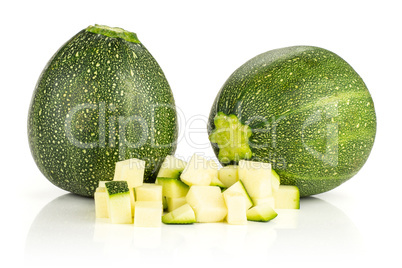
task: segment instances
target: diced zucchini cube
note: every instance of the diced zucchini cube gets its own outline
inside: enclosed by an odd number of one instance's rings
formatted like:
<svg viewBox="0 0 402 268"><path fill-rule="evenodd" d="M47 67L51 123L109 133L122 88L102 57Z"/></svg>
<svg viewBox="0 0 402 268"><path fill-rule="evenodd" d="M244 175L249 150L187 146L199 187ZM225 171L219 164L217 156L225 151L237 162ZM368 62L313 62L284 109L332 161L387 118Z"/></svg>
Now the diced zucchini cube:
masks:
<svg viewBox="0 0 402 268"><path fill-rule="evenodd" d="M271 179L272 189L273 192L278 190L280 185L280 178L278 174L272 169L271 171L272 171Z"/></svg>
<svg viewBox="0 0 402 268"><path fill-rule="evenodd" d="M297 186L287 185L280 185L278 190L274 192L273 196L275 200L275 208L280 209L299 209L300 207L300 195L299 190Z"/></svg>
<svg viewBox="0 0 402 268"><path fill-rule="evenodd" d="M225 203L227 207L227 214L226 219L229 224L238 225L243 225L247 224L247 218L246 214L247 210L246 205L246 199L243 194L235 192L231 192L224 194L224 197Z"/></svg>
<svg viewBox="0 0 402 268"><path fill-rule="evenodd" d="M162 203L161 201L136 201L135 205L134 224L135 227L160 227L161 225L161 221L163 208Z"/></svg>
<svg viewBox="0 0 402 268"><path fill-rule="evenodd" d="M220 222L226 217L227 213L227 209L220 188L216 186L192 186L189 191L186 197L187 202L193 209L195 213L197 222Z"/></svg>
<svg viewBox="0 0 402 268"><path fill-rule="evenodd" d="M229 187L239 180L238 177L238 166L236 165L229 165L219 169L218 173L218 177L220 181L224 184L227 189Z"/></svg>
<svg viewBox="0 0 402 268"><path fill-rule="evenodd" d="M218 177L213 177L211 181L210 186L217 186L221 188L222 189L226 189L227 187L220 181Z"/></svg>
<svg viewBox="0 0 402 268"><path fill-rule="evenodd" d="M263 203L249 209L246 214L249 221L256 221L265 222L273 219L278 215L268 203Z"/></svg>
<svg viewBox="0 0 402 268"><path fill-rule="evenodd" d="M194 185L209 186L213 180L213 179L218 177L218 164L213 160L208 160L205 158L196 154L194 154L181 175L180 174L180 179L185 183L190 186Z"/></svg>
<svg viewBox="0 0 402 268"><path fill-rule="evenodd" d="M168 155L164 160L158 173L157 177L164 177L177 179L181 176L180 175L185 168L187 164L188 163L184 161L179 159L174 156L170 155Z"/></svg>
<svg viewBox="0 0 402 268"><path fill-rule="evenodd" d="M143 184L145 167L145 161L139 159L133 158L132 159L128 159L123 161L116 162L116 164L114 176L114 181L127 181L129 189L139 186Z"/></svg>
<svg viewBox="0 0 402 268"><path fill-rule="evenodd" d="M167 211L169 212L174 210L186 204L186 197L184 196L182 197L173 198L168 197L166 198L167 206Z"/></svg>
<svg viewBox="0 0 402 268"><path fill-rule="evenodd" d="M248 194L242 182L241 181L237 181L237 182L224 191L223 190L223 195L234 193L238 193L244 196L245 198L246 205L246 209L248 209L253 206L253 202L249 195Z"/></svg>
<svg viewBox="0 0 402 268"><path fill-rule="evenodd" d="M149 183L143 183L142 185L134 188L136 202L141 201L157 201L162 202L162 186L157 184Z"/></svg>
<svg viewBox="0 0 402 268"><path fill-rule="evenodd" d="M168 213L162 216L162 222L166 224L188 224L195 223L196 221L195 213L189 204L185 204Z"/></svg>
<svg viewBox="0 0 402 268"><path fill-rule="evenodd" d="M135 202L136 199L135 194L135 188L131 188L129 189L130 193L130 197L131 211L132 217L134 216Z"/></svg>
<svg viewBox="0 0 402 268"><path fill-rule="evenodd" d="M267 196L269 197L257 198L252 198L254 206L256 206L260 204L267 203L273 208L275 208L275 200L273 196Z"/></svg>
<svg viewBox="0 0 402 268"><path fill-rule="evenodd" d="M96 218L108 218L109 216L107 200L108 200L108 196L105 187L98 187L94 193L95 209Z"/></svg>
<svg viewBox="0 0 402 268"><path fill-rule="evenodd" d="M271 168L271 164L267 163L258 162L245 160L240 160L238 168L238 175L248 193L251 198L261 198L273 195L272 194L272 190L271 175L272 175Z"/></svg>
<svg viewBox="0 0 402 268"><path fill-rule="evenodd" d="M126 181L112 181L105 183L105 186L108 197L108 206L109 216L112 223L132 223L131 205L130 196L130 192L128 188L128 185Z"/></svg>
<svg viewBox="0 0 402 268"><path fill-rule="evenodd" d="M162 188L163 196L171 198L176 198L186 196L189 189L189 186L181 181L182 180L172 178L160 177L161 178L157 178L155 183L162 186Z"/></svg>

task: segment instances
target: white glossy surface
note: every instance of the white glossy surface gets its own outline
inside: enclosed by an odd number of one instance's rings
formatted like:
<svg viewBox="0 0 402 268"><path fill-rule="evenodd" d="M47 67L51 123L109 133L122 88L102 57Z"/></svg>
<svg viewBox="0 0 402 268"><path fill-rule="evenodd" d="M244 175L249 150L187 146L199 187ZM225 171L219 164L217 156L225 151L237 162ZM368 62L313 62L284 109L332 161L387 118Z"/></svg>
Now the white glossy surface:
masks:
<svg viewBox="0 0 402 268"><path fill-rule="evenodd" d="M83 262L97 262L112 261L118 253L120 258L130 260L135 256L137 261L142 263L153 262L159 263L172 261L176 258L180 259L181 254L188 262L193 258L202 262L206 262L219 259L223 262L237 257L241 261L245 261L249 255L261 260L268 258L287 258L291 256L293 260L313 258L311 251L315 254L314 261L330 256L335 252L341 258L359 257L365 250L362 236L354 223L342 210L319 198L309 198L302 200L302 210L280 210L278 217L270 222L266 223L249 222L246 226L234 226L223 223L182 225L164 225L160 228L139 228L132 225L121 225L111 224L105 220L94 220L93 200L79 197L71 194L67 194L56 198L50 202L38 213L29 229L26 241L25 254L26 261L32 264L42 264L48 261L50 266L55 260L68 258L68 263ZM51 254L50 261L45 259Z"/></svg>
<svg viewBox="0 0 402 268"><path fill-rule="evenodd" d="M1 56L0 110L1 122L1 222L0 235L4 249L0 253L2 262L12 267L96 267L109 267L113 264L125 267L137 267L138 263L146 265L158 264L164 267L192 267L205 264L214 268L244 263L249 267L341 267L363 266L400 267L401 219L401 131L400 117L402 44L399 35L402 22L397 1L338 1L329 3L321 1L203 1L197 4L189 1L95 1L38 1L4 1L0 4L2 29L0 46ZM250 223L246 226L230 226L226 224L197 224L189 226L163 226L158 229L135 228L131 225L112 225L95 219L93 200L68 194L49 183L38 170L29 152L26 127L28 107L36 81L47 62L60 46L80 30L94 23L118 26L137 33L139 38L152 53L163 69L173 90L181 121L180 138L176 154L187 160L195 151L213 157L205 130L205 124L213 101L220 87L234 70L253 56L272 49L301 44L320 46L333 51L348 61L362 77L373 96L378 118L378 130L374 149L365 166L354 178L332 191L302 201L300 211L282 213L270 223Z"/></svg>

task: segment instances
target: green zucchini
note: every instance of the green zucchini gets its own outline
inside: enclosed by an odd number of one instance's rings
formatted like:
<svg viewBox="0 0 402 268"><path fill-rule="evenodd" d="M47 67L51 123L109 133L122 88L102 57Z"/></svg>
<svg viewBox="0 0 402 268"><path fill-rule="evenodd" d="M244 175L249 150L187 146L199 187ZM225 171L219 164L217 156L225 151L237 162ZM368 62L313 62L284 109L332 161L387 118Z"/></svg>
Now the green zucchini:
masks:
<svg viewBox="0 0 402 268"><path fill-rule="evenodd" d="M159 65L135 34L119 28L97 25L82 30L62 46L49 61L39 78L30 105L28 119L28 135L30 148L36 164L47 179L57 186L70 192L85 196L93 196L99 181L107 181L113 178L116 162L127 159L136 158L146 161L146 167L144 177L144 182L153 182L165 157L175 152L178 132L178 127L175 103L171 89Z"/></svg>
<svg viewBox="0 0 402 268"><path fill-rule="evenodd" d="M295 46L270 51L256 56L237 69L228 79L219 92L212 106L208 122L208 131L213 148L221 163L225 165L238 162L242 159L272 163L273 168L281 178L281 184L296 185L300 190L301 197L321 193L335 188L355 175L365 163L373 147L376 131L376 116L372 98L363 80L349 64L337 55L322 48L307 46Z"/></svg>

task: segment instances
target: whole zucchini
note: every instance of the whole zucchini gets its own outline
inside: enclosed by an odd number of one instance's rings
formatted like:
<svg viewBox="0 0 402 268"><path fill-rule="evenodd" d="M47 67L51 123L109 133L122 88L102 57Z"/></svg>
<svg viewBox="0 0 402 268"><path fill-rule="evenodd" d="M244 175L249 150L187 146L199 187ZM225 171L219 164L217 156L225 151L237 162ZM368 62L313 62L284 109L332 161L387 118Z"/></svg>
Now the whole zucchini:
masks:
<svg viewBox="0 0 402 268"><path fill-rule="evenodd" d="M178 132L178 128L175 104L171 89L159 65L135 34L122 29L99 25L94 25L82 30L61 47L48 62L37 83L29 110L28 123L28 131L29 143L34 160L42 173L55 185L70 192L85 196L92 196L99 181L112 180L116 161L133 158L146 160L145 181L153 181L165 156L175 152Z"/></svg>

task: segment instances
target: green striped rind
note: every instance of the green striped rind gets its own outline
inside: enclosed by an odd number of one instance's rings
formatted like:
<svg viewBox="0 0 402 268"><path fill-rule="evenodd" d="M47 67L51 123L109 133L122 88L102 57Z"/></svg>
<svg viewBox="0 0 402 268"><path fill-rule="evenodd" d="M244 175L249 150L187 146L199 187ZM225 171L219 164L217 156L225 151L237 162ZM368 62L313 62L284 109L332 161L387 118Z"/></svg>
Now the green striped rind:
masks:
<svg viewBox="0 0 402 268"><path fill-rule="evenodd" d="M281 184L298 185L302 196L312 195L333 189L356 174L366 161L373 145L376 131L376 118L373 101L363 81L350 65L334 53L321 48L301 46L302 47L291 47L270 51L257 56L244 64L233 73L222 87L211 109L208 125L209 135L215 129L214 120L219 111L227 115L232 114L239 118L240 122L251 127L253 132L249 140L252 155L251 159L257 161L270 162L281 178ZM215 153L219 156L219 147L213 143Z"/></svg>
<svg viewBox="0 0 402 268"><path fill-rule="evenodd" d="M166 224L191 224L196 222L196 218L195 214L193 210L189 204L186 204L162 216L162 222Z"/></svg>
<svg viewBox="0 0 402 268"><path fill-rule="evenodd" d="M38 80L29 110L28 123L28 132L30 148L34 159L42 173L55 185L70 192L85 196L92 196L99 182L113 179L115 164L119 160L138 158L146 161L145 182L152 182L155 178L159 167L166 156L175 152L178 128L174 100L168 83L158 63L141 43L128 42L122 38L115 38L82 30L59 49L48 63Z"/></svg>
<svg viewBox="0 0 402 268"><path fill-rule="evenodd" d="M277 217L278 214L272 208L268 203L265 203L258 205L248 209L246 214L247 216L247 220L252 221L262 222L266 222L271 220Z"/></svg>

